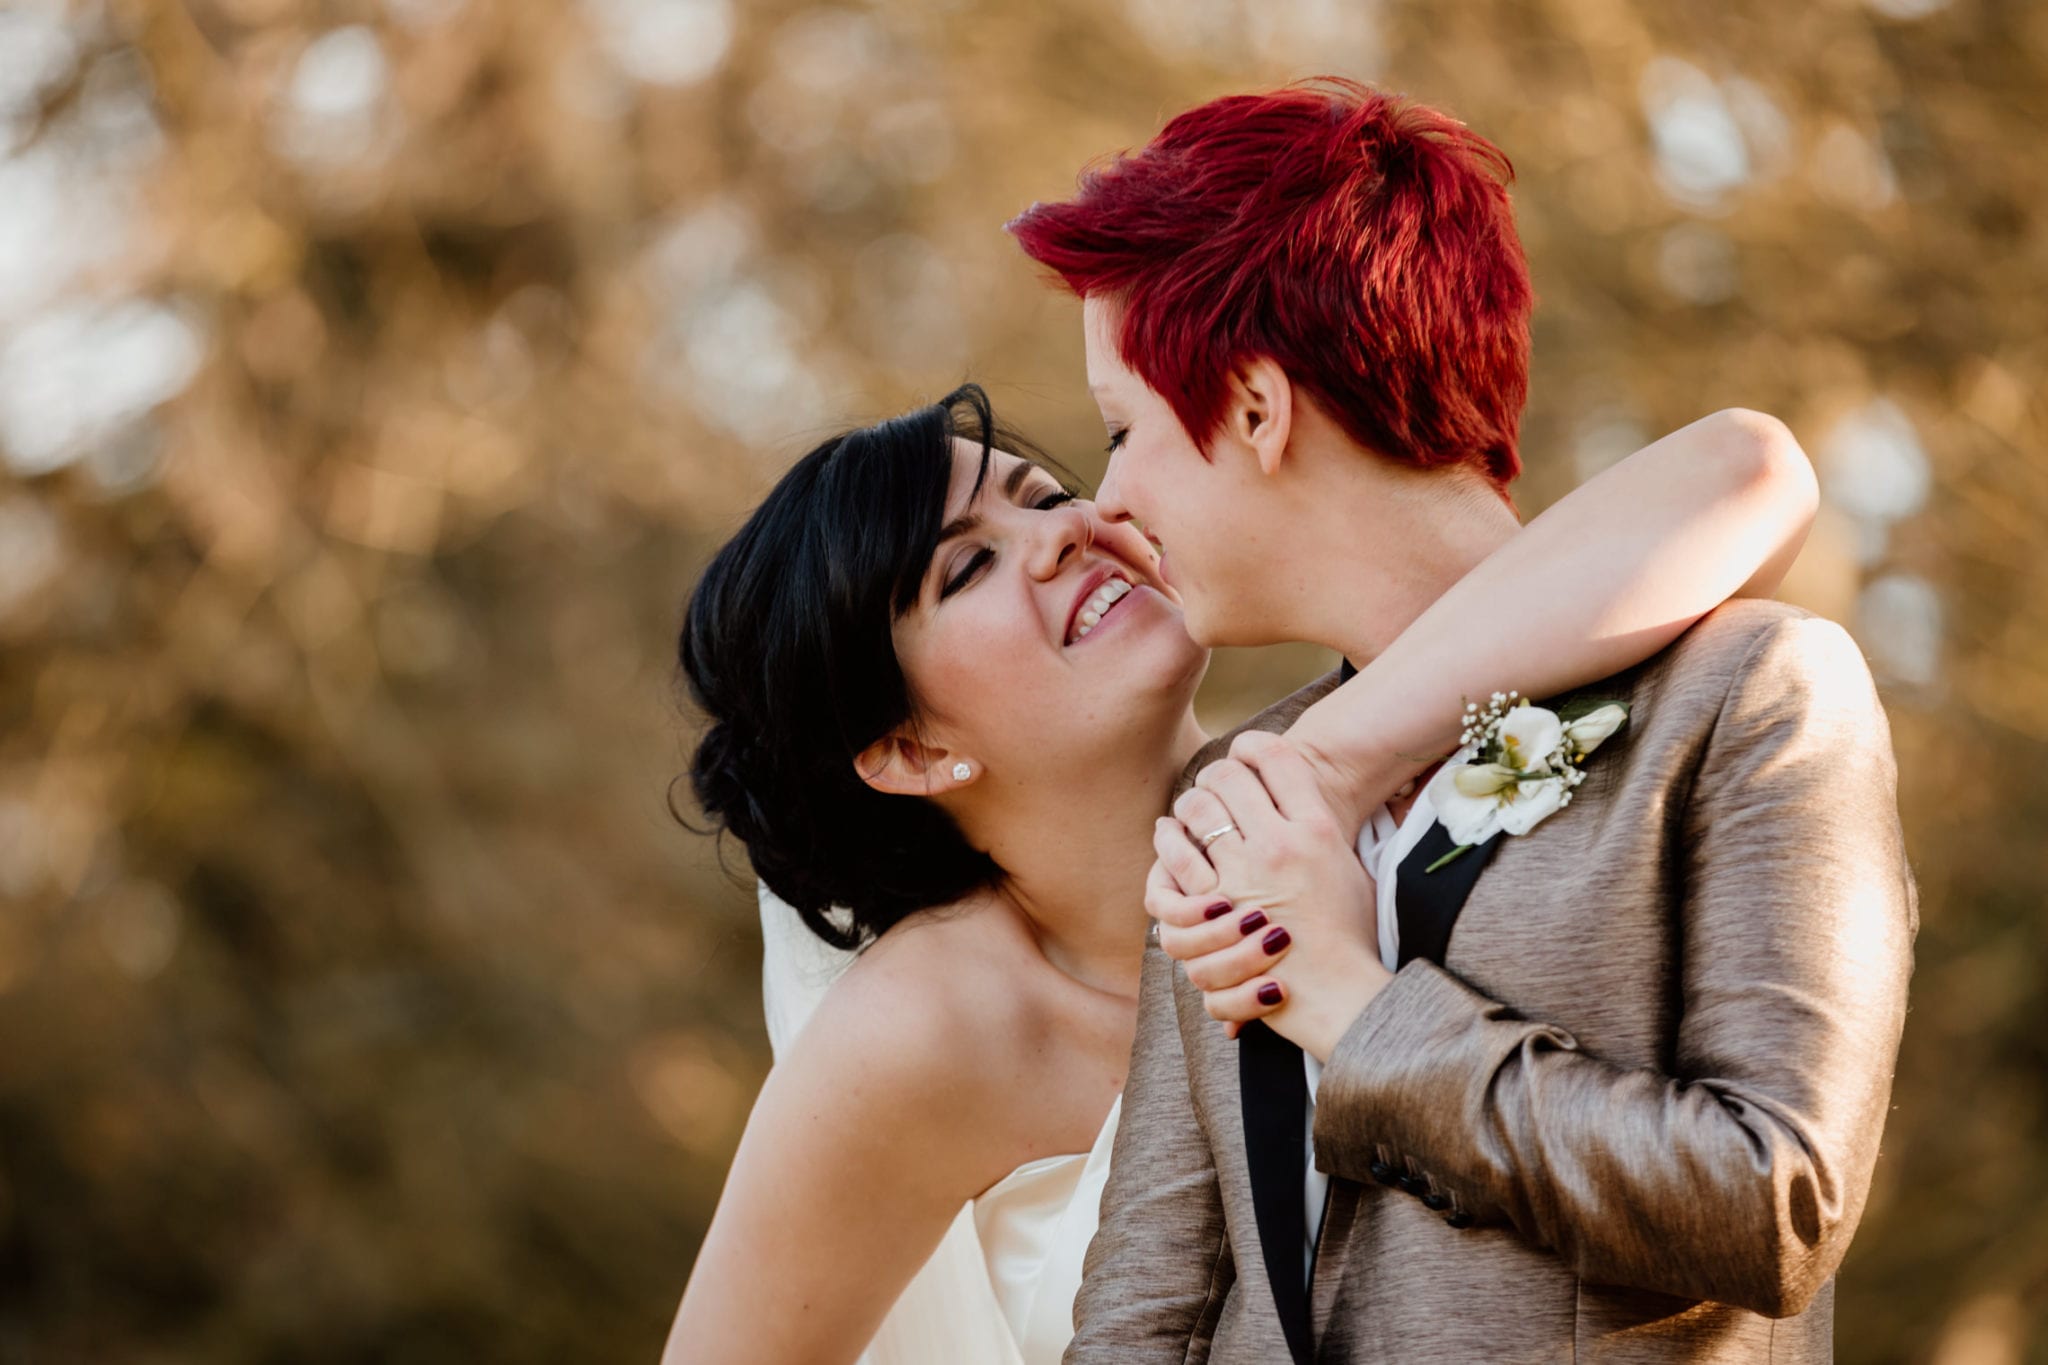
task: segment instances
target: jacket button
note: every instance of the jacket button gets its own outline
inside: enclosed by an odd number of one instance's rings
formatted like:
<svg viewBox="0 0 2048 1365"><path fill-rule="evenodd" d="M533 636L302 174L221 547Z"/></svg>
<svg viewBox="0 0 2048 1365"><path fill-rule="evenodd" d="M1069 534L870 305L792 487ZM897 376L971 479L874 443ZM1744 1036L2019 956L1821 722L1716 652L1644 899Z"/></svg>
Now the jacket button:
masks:
<svg viewBox="0 0 2048 1365"><path fill-rule="evenodd" d="M1446 1216L1445 1221L1451 1228L1462 1229L1472 1226L1475 1221L1473 1215L1468 1212L1461 1210Z"/></svg>
<svg viewBox="0 0 2048 1365"><path fill-rule="evenodd" d="M1383 1185L1392 1185L1396 1183L1398 1178L1394 1168L1386 1162L1380 1161L1373 1161L1368 1169L1373 1178Z"/></svg>
<svg viewBox="0 0 2048 1365"><path fill-rule="evenodd" d="M1449 1196L1440 1192L1432 1192L1423 1196L1422 1201L1426 1207L1433 1211L1441 1211L1449 1207L1452 1201Z"/></svg>
<svg viewBox="0 0 2048 1365"><path fill-rule="evenodd" d="M1400 1188L1411 1195L1420 1196L1426 1194L1428 1187L1427 1181L1421 1177L1412 1175L1404 1175L1397 1180Z"/></svg>

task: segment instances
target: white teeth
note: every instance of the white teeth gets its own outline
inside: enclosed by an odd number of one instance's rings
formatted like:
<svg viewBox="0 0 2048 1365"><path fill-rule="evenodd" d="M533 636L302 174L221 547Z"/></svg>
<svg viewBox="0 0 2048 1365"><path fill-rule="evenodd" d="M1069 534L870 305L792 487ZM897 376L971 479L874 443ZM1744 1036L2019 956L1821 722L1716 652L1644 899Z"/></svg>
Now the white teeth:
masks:
<svg viewBox="0 0 2048 1365"><path fill-rule="evenodd" d="M1090 632L1113 605L1134 589L1130 583L1120 578L1110 578L1104 582L1090 598L1077 617L1077 628L1073 639L1078 640Z"/></svg>

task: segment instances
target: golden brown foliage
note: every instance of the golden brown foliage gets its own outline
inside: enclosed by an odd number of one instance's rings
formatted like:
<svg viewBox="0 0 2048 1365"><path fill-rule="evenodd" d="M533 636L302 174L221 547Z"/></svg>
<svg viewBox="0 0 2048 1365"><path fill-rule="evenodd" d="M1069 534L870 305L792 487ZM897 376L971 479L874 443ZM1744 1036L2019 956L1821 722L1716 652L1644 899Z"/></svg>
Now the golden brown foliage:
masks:
<svg viewBox="0 0 2048 1365"><path fill-rule="evenodd" d="M112 0L0 10L0 1156L0 1358L176 1361L653 1359L764 1065L750 895L664 807L691 733L671 681L673 628L695 567L786 462L822 432L979 377L1008 414L1061 455L1100 443L1080 378L1078 309L1044 289L999 229L1010 214L1200 98L1325 70L1375 79L1452 109L1509 151L1541 301L1523 503L1532 510L1640 440L1732 403L1783 415L1819 461L1829 504L1787 595L1853 624L1888 687L1925 914L1909 1029L1877 1192L1840 1286L1844 1360L2048 1360L2048 1161L2043 1132L2048 943L2048 581L2033 566L2047 511L2048 9L2020 0L1656 4L1643 0L1125 0L803 6L788 0ZM1321 666L1312 650L1221 658L1204 705L1224 719Z"/></svg>

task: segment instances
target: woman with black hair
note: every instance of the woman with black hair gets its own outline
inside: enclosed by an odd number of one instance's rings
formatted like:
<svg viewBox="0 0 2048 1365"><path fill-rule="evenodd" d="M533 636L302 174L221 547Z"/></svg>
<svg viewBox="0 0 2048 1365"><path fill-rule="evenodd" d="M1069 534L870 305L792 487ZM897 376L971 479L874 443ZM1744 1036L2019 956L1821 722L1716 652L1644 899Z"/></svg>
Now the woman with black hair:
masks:
<svg viewBox="0 0 2048 1365"><path fill-rule="evenodd" d="M676 1317L666 1361L1046 1363L1060 1358L1110 1149L1134 1024L1153 830L1181 770L1205 739L1191 707L1208 655L1189 638L1153 547L1131 523L1104 520L1023 443L999 430L980 390L968 385L931 406L827 440L800 460L708 567L688 606L680 664L709 723L690 774L708 816L743 842L763 885L770 1025L777 1052ZM1309 710L1295 734L1339 744L1367 718L1383 745L1424 744L1482 679L1529 678L1533 662L1556 691L1612 673L1616 638L1651 656L1747 577L1739 595L1769 595L1804 537L1814 511L1814 483L1797 448L1759 449L1756 424L1718 413L1639 451L1537 517L1465 579L1488 591L1451 594L1410 627L1434 656L1405 668L1435 685L1406 687L1370 666ZM1559 546L1600 542L1603 528L1646 524L1625 546L1684 545L1684 552L1619 548L1595 573ZM1394 791L1344 794L1367 810Z"/></svg>

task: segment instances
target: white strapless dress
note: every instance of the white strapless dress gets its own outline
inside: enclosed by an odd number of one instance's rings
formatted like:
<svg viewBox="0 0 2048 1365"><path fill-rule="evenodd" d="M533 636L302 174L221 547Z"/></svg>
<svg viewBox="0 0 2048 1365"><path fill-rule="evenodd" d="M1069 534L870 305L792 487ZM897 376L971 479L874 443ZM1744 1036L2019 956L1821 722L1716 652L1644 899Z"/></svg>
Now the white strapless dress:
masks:
<svg viewBox="0 0 2048 1365"><path fill-rule="evenodd" d="M1087 1247L1096 1230L1100 1200L1122 1103L1117 1099L1089 1152L1048 1157L1022 1165L963 1207L935 1251L901 1294L860 1359L860 1365L1058 1365L1072 1333L1071 1315ZM779 1058L853 955L832 949L804 927L795 911L762 886L759 893L764 945L764 1003L772 1051Z"/></svg>

